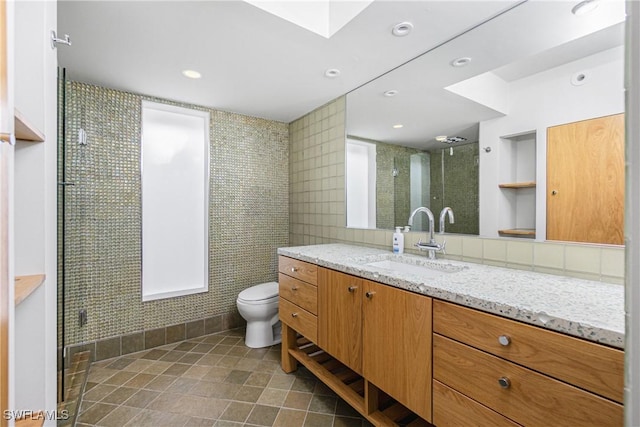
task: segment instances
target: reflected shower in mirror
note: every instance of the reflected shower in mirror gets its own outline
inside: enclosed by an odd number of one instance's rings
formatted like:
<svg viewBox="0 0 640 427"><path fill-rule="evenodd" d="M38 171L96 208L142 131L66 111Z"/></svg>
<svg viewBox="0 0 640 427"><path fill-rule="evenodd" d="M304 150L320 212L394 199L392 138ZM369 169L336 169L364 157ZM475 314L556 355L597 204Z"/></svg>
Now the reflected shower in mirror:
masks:
<svg viewBox="0 0 640 427"><path fill-rule="evenodd" d="M391 229L398 226L405 226L411 212L419 206L427 207L437 214L446 206L455 206L456 222L447 227L447 232L470 234L478 234L478 142L448 148L423 151L413 148L364 139L353 136L347 136L346 148L347 198L347 227ZM428 231L428 223L424 217L420 216L414 219L412 231Z"/></svg>
<svg viewBox="0 0 640 427"><path fill-rule="evenodd" d="M615 88L621 82L624 30L624 2L602 2L595 13L578 17L570 12L577 2L567 1L545 2L523 2L347 94L346 107L347 160L351 145L368 146L367 176L363 178L361 169L351 170L351 161L346 161L347 195L347 227L389 229L406 224L411 210L425 205L437 216L444 207L450 206L455 214L455 224L447 224L446 232L497 236L500 227L519 227L526 218L526 228L544 227L546 219L546 130L549 126L618 113L623 110L622 93ZM531 188L516 193L531 198L531 206L520 203L513 190L498 188L501 182L520 178L508 176L519 163L527 163L534 174ZM533 150L526 159L509 159L505 135L519 135L525 132L534 136ZM575 74L584 77L575 81L570 78ZM425 230L425 223L411 230ZM358 183L350 182L357 175ZM361 200L353 199L357 192Z"/></svg>

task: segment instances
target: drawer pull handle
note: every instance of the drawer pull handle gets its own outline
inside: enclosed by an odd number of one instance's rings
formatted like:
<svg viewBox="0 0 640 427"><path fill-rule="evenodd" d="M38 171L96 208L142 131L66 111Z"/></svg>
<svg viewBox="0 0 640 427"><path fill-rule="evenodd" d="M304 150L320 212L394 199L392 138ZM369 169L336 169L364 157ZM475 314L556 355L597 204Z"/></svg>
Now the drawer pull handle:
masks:
<svg viewBox="0 0 640 427"><path fill-rule="evenodd" d="M348 289L348 291L352 293L356 291L355 290L357 289L357 286L349 286Z"/></svg>
<svg viewBox="0 0 640 427"><path fill-rule="evenodd" d="M507 346L510 345L511 341L510 337L506 335L500 335L498 338L499 343L503 346Z"/></svg>
<svg viewBox="0 0 640 427"><path fill-rule="evenodd" d="M510 388L511 383L509 379L506 377L502 377L498 379L498 382L501 388L506 389Z"/></svg>
<svg viewBox="0 0 640 427"><path fill-rule="evenodd" d="M299 288L295 286L294 286L290 289L293 291L297 291Z"/></svg>
<svg viewBox="0 0 640 427"><path fill-rule="evenodd" d="M291 272L297 272L298 270L298 268L296 267L291 267Z"/></svg>
<svg viewBox="0 0 640 427"><path fill-rule="evenodd" d="M290 315L294 318L296 318L298 315L298 313L293 313Z"/></svg>
<svg viewBox="0 0 640 427"><path fill-rule="evenodd" d="M367 291L365 294L366 297L370 299L372 298L375 293L376 292L371 291Z"/></svg>

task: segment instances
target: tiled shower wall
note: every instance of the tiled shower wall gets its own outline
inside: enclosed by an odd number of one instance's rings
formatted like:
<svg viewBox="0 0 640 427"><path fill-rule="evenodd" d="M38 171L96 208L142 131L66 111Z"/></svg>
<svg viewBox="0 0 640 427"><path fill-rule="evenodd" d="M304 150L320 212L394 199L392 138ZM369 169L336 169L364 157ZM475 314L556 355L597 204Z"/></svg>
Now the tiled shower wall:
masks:
<svg viewBox="0 0 640 427"><path fill-rule="evenodd" d="M410 159L412 154L418 154L419 150L384 143L376 142L376 227L383 229L394 229L394 227L404 225L411 212L410 175ZM394 175L394 167L398 173Z"/></svg>
<svg viewBox="0 0 640 427"><path fill-rule="evenodd" d="M345 96L321 107L290 124L290 239L291 245L302 245L328 243L345 243L370 246L390 250L393 231L346 228L344 156L345 148ZM527 240L486 238L464 235L446 235L447 245L447 257L452 259L582 278L624 284L624 248L604 245L586 245L567 243L536 242ZM423 233L411 232L405 238L405 251L417 253L411 247ZM435 240L442 241L442 235Z"/></svg>
<svg viewBox="0 0 640 427"><path fill-rule="evenodd" d="M289 187L288 124L172 102L75 82L66 84L66 181L75 184L66 187L65 210L65 345L96 341L111 337L129 336L128 343L141 340L160 342L172 334L174 338L201 332L217 319L237 318L235 300L240 291L252 285L277 279L276 249L289 243ZM141 213L140 166L141 100L161 102L209 112L211 116L210 139L209 292L148 302L141 301ZM88 324L79 327L78 311L87 309ZM78 145L78 133L81 128L87 133L87 145Z"/></svg>
<svg viewBox="0 0 640 427"><path fill-rule="evenodd" d="M430 176L431 188L431 209L436 216L446 206L454 207L455 224L449 224L447 219L445 230L453 233L474 234L479 234L479 193L478 188L479 184L478 143L455 146L431 152Z"/></svg>

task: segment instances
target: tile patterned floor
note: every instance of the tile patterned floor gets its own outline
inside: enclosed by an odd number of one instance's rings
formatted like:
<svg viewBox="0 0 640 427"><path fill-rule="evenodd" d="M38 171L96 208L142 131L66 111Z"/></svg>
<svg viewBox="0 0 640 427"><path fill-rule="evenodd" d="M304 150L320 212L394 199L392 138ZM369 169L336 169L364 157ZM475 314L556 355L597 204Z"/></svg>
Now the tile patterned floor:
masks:
<svg viewBox="0 0 640 427"><path fill-rule="evenodd" d="M247 426L325 427L329 426L362 427L371 425L302 366L293 374L286 375L280 368L280 345L262 349L250 349L244 345L243 333L241 329L219 333L95 363L91 365L77 426L154 426L212 426L218 427Z"/></svg>

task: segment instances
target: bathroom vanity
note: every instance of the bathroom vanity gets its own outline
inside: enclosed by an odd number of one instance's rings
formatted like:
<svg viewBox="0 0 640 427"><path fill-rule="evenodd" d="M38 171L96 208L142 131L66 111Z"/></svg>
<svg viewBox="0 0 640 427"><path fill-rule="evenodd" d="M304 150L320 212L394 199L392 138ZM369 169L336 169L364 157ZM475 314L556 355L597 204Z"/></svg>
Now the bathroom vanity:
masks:
<svg viewBox="0 0 640 427"><path fill-rule="evenodd" d="M624 314L624 290L622 286L558 276L445 260L430 260L415 255L396 255L377 249L338 244L279 248L280 317L283 324L282 367L285 372L293 372L300 362L374 425L412 425L460 426L468 424L494 426L541 425L623 426Z"/></svg>

